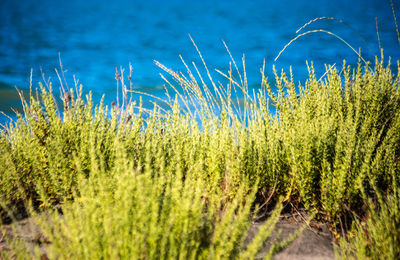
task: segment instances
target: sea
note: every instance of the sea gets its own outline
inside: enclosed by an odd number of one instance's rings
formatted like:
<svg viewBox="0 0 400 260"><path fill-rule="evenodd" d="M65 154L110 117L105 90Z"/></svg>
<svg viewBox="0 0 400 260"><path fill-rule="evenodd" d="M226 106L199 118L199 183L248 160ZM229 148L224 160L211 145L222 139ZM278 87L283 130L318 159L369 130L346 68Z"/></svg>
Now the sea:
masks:
<svg viewBox="0 0 400 260"><path fill-rule="evenodd" d="M249 91L260 89L262 79L260 71L263 67L270 82L274 87L273 67L279 72L293 73L294 81L303 85L308 76L308 64L313 64L317 78L323 76L327 65L333 65L340 70L345 59L348 65L357 66L360 52L364 59L374 62L376 56L380 57L382 47L386 62L391 57L393 68L397 69L396 63L400 56L400 41L396 24L400 24L400 0L320 0L316 1L298 0L116 0L59 0L0 0L0 112L0 123L5 124L15 117L15 111L21 111L21 104L17 89L27 93L38 88L40 81L44 84L52 82L52 87L57 97L61 87L73 89L75 84L82 85L84 93L91 93L96 103L104 96L104 103L109 106L117 96L116 68L120 74L122 68L126 77L132 65L131 83L134 90L165 99L165 87L169 88L162 76L168 77L165 72L156 65L156 61L168 68L185 74L187 70L181 59L194 71L193 62L206 80L207 75L197 48L200 52L214 80L224 85L229 82L215 70L227 73L235 61L241 73L245 69ZM135 93L132 98L138 101L141 95L145 106L151 106L150 97ZM284 49L289 41L298 38Z"/></svg>

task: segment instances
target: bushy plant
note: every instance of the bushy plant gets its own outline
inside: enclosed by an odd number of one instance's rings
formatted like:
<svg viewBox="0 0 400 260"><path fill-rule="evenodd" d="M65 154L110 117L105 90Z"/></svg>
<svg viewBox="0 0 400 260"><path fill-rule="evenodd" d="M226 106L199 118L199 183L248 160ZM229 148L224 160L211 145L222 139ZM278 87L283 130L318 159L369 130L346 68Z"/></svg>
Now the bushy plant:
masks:
<svg viewBox="0 0 400 260"><path fill-rule="evenodd" d="M369 200L370 207L365 216L361 219L356 218L351 229L346 235L346 237L341 238L340 242L336 249L336 254L338 258L347 259L398 259L400 256L400 249L398 245L400 244L400 200L398 184L396 185L394 191L386 195L379 194L375 201ZM392 178L395 180L398 176Z"/></svg>
<svg viewBox="0 0 400 260"><path fill-rule="evenodd" d="M49 253L57 257L87 258L96 253L99 258L128 257L150 258L185 257L201 258L207 255L218 257L255 255L268 236L270 228L266 226L247 252L244 242L252 215L250 210L257 202L276 201L282 196L286 202L301 204L335 225L342 216L357 212L362 216L365 212L365 205L380 193L389 194L395 190L391 177L399 174L400 138L400 115L399 74L393 75L390 64L385 66L382 58L373 68L368 64L352 69L344 64L340 72L335 67L327 67L327 75L318 81L310 65L310 76L304 85L295 85L293 75L275 74L275 86L271 86L262 70L262 88L251 94L246 81L245 70L242 74L233 60L235 71L218 72L228 80L226 86L215 84L205 62L209 85L194 65L195 75L185 63L187 74L172 71L159 64L170 76L164 78L175 94L174 100L167 91L165 105L155 105L153 111L127 101L127 90L120 75L117 80L122 83L123 103L107 107L102 104L94 106L89 93L84 101L81 90L62 92L62 103L57 102L50 87L41 87L38 94L23 102L24 114L2 131L0 137L0 199L4 208L17 207L17 211L31 202L37 210L60 207L64 217L56 215L46 231L52 242ZM139 246L130 242L136 237L141 237ZM276 221L276 211L270 221ZM275 107L272 113L269 106Z"/></svg>
<svg viewBox="0 0 400 260"><path fill-rule="evenodd" d="M400 149L400 142L399 137L400 127L398 119L400 114L399 77L394 78L389 65L384 68L383 61L377 62L374 70L368 65L362 69L361 65L355 70L351 71L349 67L344 65L340 73L334 68L329 68L325 80L317 80L311 67L310 76L304 87L300 85L296 90L293 80L289 80L284 74L278 80L278 94L274 94L269 86L269 91L277 110L278 131L284 147L286 158L288 173L293 181L293 191L299 194L303 203L308 207L316 208L332 217L343 214L348 209L360 209L362 201L362 194L371 192L368 180L372 179L374 184L382 190L391 190L390 180L392 175L399 172L399 166L396 162ZM286 93L282 85L286 86Z"/></svg>
<svg viewBox="0 0 400 260"><path fill-rule="evenodd" d="M0 198L7 206L22 205L27 199L34 202L35 206L43 206L40 200L46 197L46 203L55 204L67 198L71 198L72 192L77 183L77 169L74 163L74 157L79 157L82 162L83 173L88 171L92 163L89 159L90 151L95 150L98 157L107 157L106 164L111 163L112 151L110 147L110 137L115 134L111 120L107 117L101 104L93 114L93 105L89 94L85 103L82 97L82 91L75 93L71 90L68 94L68 98L63 100L64 110L61 114L51 88L47 91L41 84L40 93L36 98L32 94L29 101L22 100L24 107L24 114L19 116L18 121L10 124L8 128L2 130L0 147L1 152L0 159L2 163L0 178ZM73 97L76 93L79 97Z"/></svg>
<svg viewBox="0 0 400 260"><path fill-rule="evenodd" d="M271 232L279 217L280 209L276 209L272 216L252 242L244 244L251 222L251 212L255 191L248 193L246 184L239 188L235 196L228 203L223 192L206 192L210 184L193 170L184 175L178 166L172 175L167 171L153 170L149 162L144 162L145 168L135 168L124 152L122 146L117 145L118 149L116 165L109 174L100 171L92 171L88 180L80 182L81 195L73 202L63 206L63 216L55 211L50 221L46 216L41 225L45 236L49 238L51 244L47 249L47 254L50 259L181 259L237 258L244 255L250 259L254 258Z"/></svg>

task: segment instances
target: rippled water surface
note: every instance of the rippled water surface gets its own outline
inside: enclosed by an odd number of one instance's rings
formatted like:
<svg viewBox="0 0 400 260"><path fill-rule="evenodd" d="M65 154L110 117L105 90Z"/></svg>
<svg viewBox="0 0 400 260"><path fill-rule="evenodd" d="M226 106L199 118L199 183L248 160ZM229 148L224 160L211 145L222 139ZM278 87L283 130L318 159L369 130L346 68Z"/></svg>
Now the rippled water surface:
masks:
<svg viewBox="0 0 400 260"><path fill-rule="evenodd" d="M287 0L274 1L250 0L213 1L209 0L123 1L88 0L48 1L25 1L1 0L0 5L0 109L9 113L11 107L18 107L19 101L13 86L28 90L30 72L33 68L33 87L37 86L41 78L40 68L54 83L56 90L59 86L54 69L59 67L59 52L64 66L68 71L65 76L72 86L74 74L86 91L92 90L95 99L106 93L106 102L111 102L116 96L115 67L128 67L130 61L134 67L133 80L136 89L162 96L163 82L159 75L161 70L155 66L154 59L173 69L184 70L179 54L187 61L194 61L200 66L199 57L188 36L192 36L203 55L209 67L226 71L229 67L229 57L221 40L225 41L235 59L240 63L243 53L246 58L246 69L250 87L256 88L260 86L260 69L265 59L267 74L271 75L273 63L278 70L293 67L295 80L303 81L307 75L306 61L313 61L318 75L323 75L324 64L341 64L344 58L350 64L357 64L357 57L350 48L333 36L323 33L315 33L302 37L290 46L274 64L274 59L286 43L296 36L296 30L311 19L323 16L334 17L343 21L349 26L334 21L320 20L303 30L322 29L330 31L340 36L356 49L360 48L365 58L372 59L379 51L375 16L378 23L380 39L385 55L397 60L400 56L400 50L390 1L357 0L315 1ZM400 17L400 1L394 1L395 13ZM368 43L362 41L358 34Z"/></svg>

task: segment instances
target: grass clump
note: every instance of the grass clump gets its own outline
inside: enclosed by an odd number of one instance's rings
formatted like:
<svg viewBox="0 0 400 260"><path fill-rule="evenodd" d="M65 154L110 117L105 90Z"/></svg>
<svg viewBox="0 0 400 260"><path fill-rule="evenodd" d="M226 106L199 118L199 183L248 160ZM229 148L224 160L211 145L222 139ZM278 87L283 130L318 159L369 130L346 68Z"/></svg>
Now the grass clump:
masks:
<svg viewBox="0 0 400 260"><path fill-rule="evenodd" d="M371 205L367 212L367 214L364 218L356 220L346 237L342 238L336 250L336 254L338 258L347 259L398 259L400 256L400 249L398 245L400 244L400 203L399 190L397 187L394 192L384 197L380 195L377 202L370 201L369 205Z"/></svg>
<svg viewBox="0 0 400 260"><path fill-rule="evenodd" d="M52 214L42 219L41 228L51 243L45 253L54 258L254 258L263 246L278 218L281 209L280 202L265 225L251 242L245 242L259 202L263 205L281 200L292 205L302 205L335 228L355 213L361 217L369 216L367 232L397 237L399 232L387 227L397 223L390 220L392 206L399 191L392 177L399 175L400 141L400 111L399 74L394 75L389 66L377 60L373 68L368 64L352 69L344 63L341 71L328 66L325 78L317 80L311 65L309 78L304 85L294 83L293 75L275 74L275 85L271 86L262 70L262 87L251 94L247 85L245 70L241 74L233 59L235 71L218 72L228 80L226 85L216 85L204 61L209 83L201 75L193 63L194 74L186 63L187 73L175 72L158 64L170 76L163 76L175 95L175 100L166 92L165 106L155 105L152 111L128 101L128 90L123 81L123 74L116 77L122 86L122 106L94 106L89 94L84 101L81 90L63 92L62 105L56 102L51 88L40 87L40 94L23 101L25 114L0 132L0 198L5 210L20 212L30 203L39 211L45 209ZM362 230L356 223L348 238L353 243L376 248L393 246L399 240L386 240L390 245L372 240L357 240ZM272 245L269 257L289 242ZM276 112L271 112L269 105L276 107ZM359 253L350 248L350 255Z"/></svg>
<svg viewBox="0 0 400 260"><path fill-rule="evenodd" d="M292 192L297 193L305 205L323 212L331 219L353 210L359 210L362 206L364 198L372 195L371 182L381 190L388 191L392 189L390 181L394 172L399 172L399 166L395 159L399 156L400 142L398 134L400 130L398 122L400 113L399 78L395 79L389 67L384 67L382 62L377 62L375 68L371 69L368 64L363 70L361 66L352 71L345 65L340 73L334 68L329 68L326 78L321 82L316 79L311 68L311 76L304 86L298 86L298 93L292 80L288 80L284 74L278 80L278 94L273 94L270 87L271 96L278 109L275 121L279 125L278 131L285 150L283 162L287 165L287 173L293 181ZM283 83L287 88L286 94L283 89Z"/></svg>
<svg viewBox="0 0 400 260"><path fill-rule="evenodd" d="M26 200L32 201L35 207L43 207L50 204L55 204L72 197L72 192L77 184L77 168L73 158L80 158L83 175L87 173L92 163L89 159L90 151L96 149L96 157L111 157L109 138L114 135L115 129L103 113L98 111L93 116L93 106L90 95L85 103L81 96L83 92L78 92L78 97L74 97L74 91L70 92L70 100L64 100L65 110L60 114L52 92L41 86L41 94L37 97L31 96L28 102L23 99L24 111L24 116L20 115L17 122L2 130L0 147L1 153L0 159L2 163L0 179L1 187L1 198L8 208L15 205L21 208ZM103 109L100 104L99 111ZM109 160L104 160L109 164Z"/></svg>
<svg viewBox="0 0 400 260"><path fill-rule="evenodd" d="M141 108L135 113L135 103L127 104L123 110L115 106L110 109L101 104L94 108L89 94L84 102L80 91L75 99L73 91L69 92L70 98L64 100L64 111L60 113L51 90L41 88L40 99L31 96L30 103L24 102L25 116L2 132L4 166L7 162L13 167L2 167L1 199L6 210L15 205L27 207L26 202L31 202L36 210L44 213L36 219L43 234L50 245L46 248L45 257L75 259L110 258L142 259L153 258L233 258L240 257L253 258L260 251L278 219L281 210L279 205L254 240L245 243L251 223L257 211L254 203L258 187L256 178L250 179L240 171L244 168L235 156L245 135L235 140L235 131L227 119L210 118L201 125L196 119L182 113L178 104L172 105L170 113L164 114L157 105L152 112ZM29 248L23 249L23 242L9 243L18 257L24 254L44 255L40 248L32 253Z"/></svg>
<svg viewBox="0 0 400 260"><path fill-rule="evenodd" d="M324 78L317 80L312 67L308 68L311 74L305 84L296 86L291 73L289 77L283 72L280 76L275 72L275 86L270 85L262 70L263 79L261 88L252 95L236 67L239 80L235 80L232 71L225 73L219 72L230 81L226 87L212 85L219 99L201 103L200 108L193 106L198 111L221 111L221 122L228 122L238 146L234 161L238 160L242 172L250 178L259 179L259 189L274 190L276 195L286 196L289 201L300 203L310 209L315 209L331 221L336 221L355 210L362 210L364 199L375 195L371 185L385 192L393 190L390 181L394 172L399 173L399 166L397 162L399 155L400 110L399 75L395 76L390 68L390 63L385 67L383 60L376 60L374 68L368 63L363 67L360 61L357 68L352 69L344 63L340 71L333 67L328 67ZM178 73L165 69L186 93L186 100L200 99L210 91L206 85L201 88L188 67L189 76L185 77ZM243 92L244 100L241 102L234 99L235 87ZM275 114L270 112L270 105L276 108Z"/></svg>
<svg viewBox="0 0 400 260"><path fill-rule="evenodd" d="M129 159L123 157L123 152L118 152L118 166L114 167L109 174L94 172L88 180L80 182L81 195L76 200L63 206L63 215L60 219L59 212L54 212L50 222L46 219L41 226L44 233L53 243L47 250L49 259L113 259L117 258L130 259L186 259L237 258L244 254L253 259L268 237L262 237L261 241L248 245L248 251L244 244L251 221L251 208L255 192L247 192L246 184L239 188L234 198L228 204L223 194L211 193L207 192L207 184L205 180L196 176L195 172L190 171L184 177L178 168L175 174L149 169L135 169ZM270 228L274 226L279 216L279 207L265 225Z"/></svg>

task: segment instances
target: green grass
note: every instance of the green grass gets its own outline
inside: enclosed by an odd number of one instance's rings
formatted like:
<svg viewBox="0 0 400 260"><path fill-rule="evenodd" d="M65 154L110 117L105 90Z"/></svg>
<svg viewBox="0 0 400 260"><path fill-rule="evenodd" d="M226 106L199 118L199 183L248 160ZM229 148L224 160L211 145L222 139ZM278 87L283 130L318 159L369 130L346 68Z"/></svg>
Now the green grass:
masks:
<svg viewBox="0 0 400 260"><path fill-rule="evenodd" d="M0 132L0 198L3 208L1 215L14 215L26 211L46 212L45 218L38 217L39 224L51 243L47 250L48 257L78 259L101 258L147 259L162 258L255 258L279 217L281 202L302 205L335 228L352 215L355 223L348 235L342 238L340 255L380 258L376 253L384 249L394 257L399 255L397 245L400 238L398 201L400 164L400 115L399 64L395 76L389 66L377 60L374 66L368 65L351 68L344 63L341 70L329 67L324 78L318 81L310 65L310 77L303 85L296 86L292 75L278 74L272 87L263 72L262 88L253 94L248 91L245 72L241 73L234 62L235 71L220 72L227 80L226 85L216 85L205 64L208 78L203 78L196 68L189 69L186 75L172 71L159 64L170 76L165 78L169 86L177 93L175 98L166 93L165 106L155 105L152 111L128 100L130 93L121 76L118 81L122 89L121 106L94 105L89 94L84 99L82 90L68 90L61 104L56 101L50 86L40 86L39 93L23 101L24 115ZM269 207L278 202L275 210L252 242L245 242L251 222L258 212L257 205L266 202L265 193L271 194ZM277 244L270 251L269 258L283 244ZM241 92L244 99L237 99L236 92ZM270 113L270 106L276 107L276 113Z"/></svg>
<svg viewBox="0 0 400 260"><path fill-rule="evenodd" d="M400 202L399 190L397 187L395 192L390 194L384 198L379 196L378 202L370 201L370 207L366 216L362 219L357 219L354 223L351 229L346 236L342 238L337 248L336 252L337 258L348 259L399 259L400 255L400 249L398 245L400 244Z"/></svg>

